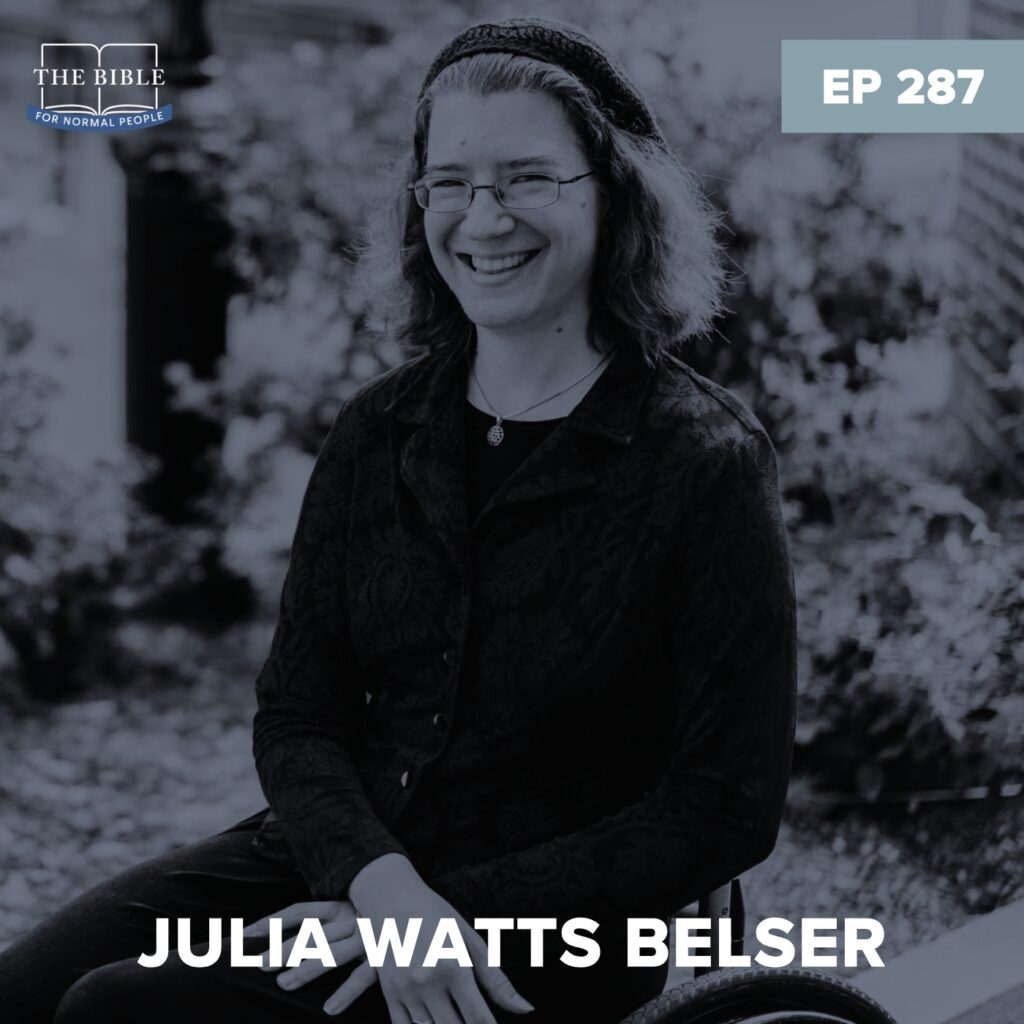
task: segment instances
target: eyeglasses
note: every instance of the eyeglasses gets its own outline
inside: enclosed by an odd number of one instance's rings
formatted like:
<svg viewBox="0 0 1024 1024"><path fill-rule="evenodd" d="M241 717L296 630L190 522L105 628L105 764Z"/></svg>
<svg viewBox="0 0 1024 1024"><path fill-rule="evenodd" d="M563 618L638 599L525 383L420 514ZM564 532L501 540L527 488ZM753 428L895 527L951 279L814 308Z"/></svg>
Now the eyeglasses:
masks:
<svg viewBox="0 0 1024 1024"><path fill-rule="evenodd" d="M559 199L561 186L577 182L595 173L591 171L568 179L560 179L543 173L520 173L498 179L493 185L475 185L464 179L442 176L428 176L406 186L408 190L413 191L418 205L428 212L458 212L469 208L477 190L491 190L500 204L507 209L518 210L539 209L553 204Z"/></svg>

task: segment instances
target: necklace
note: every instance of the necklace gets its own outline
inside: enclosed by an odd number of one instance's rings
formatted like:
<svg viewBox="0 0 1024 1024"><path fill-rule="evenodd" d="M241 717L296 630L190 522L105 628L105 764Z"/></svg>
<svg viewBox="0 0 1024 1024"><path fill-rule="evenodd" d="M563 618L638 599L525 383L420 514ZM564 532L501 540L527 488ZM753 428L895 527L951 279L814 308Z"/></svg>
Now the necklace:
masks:
<svg viewBox="0 0 1024 1024"><path fill-rule="evenodd" d="M503 416L497 411L484 391L477 376L474 364L471 368L471 373L480 393L491 412L497 419L489 428L485 437L491 446L497 446L501 444L505 435L502 425L504 419L513 419L540 406L556 399L581 383L593 374L610 359L614 349L608 353L594 366L574 382L551 395L520 410L507 416Z"/></svg>

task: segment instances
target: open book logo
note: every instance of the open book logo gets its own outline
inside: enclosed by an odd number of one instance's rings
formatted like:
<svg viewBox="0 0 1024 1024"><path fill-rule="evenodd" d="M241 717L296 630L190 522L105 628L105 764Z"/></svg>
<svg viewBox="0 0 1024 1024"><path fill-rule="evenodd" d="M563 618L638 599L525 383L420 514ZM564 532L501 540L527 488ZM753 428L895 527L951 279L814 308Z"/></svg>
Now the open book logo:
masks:
<svg viewBox="0 0 1024 1024"><path fill-rule="evenodd" d="M117 131L148 127L171 120L171 104L160 107L160 88L165 85L164 71L160 64L157 43L42 43L40 49L40 66L32 70L39 89L39 106L28 106L28 119L53 127L83 131Z"/></svg>

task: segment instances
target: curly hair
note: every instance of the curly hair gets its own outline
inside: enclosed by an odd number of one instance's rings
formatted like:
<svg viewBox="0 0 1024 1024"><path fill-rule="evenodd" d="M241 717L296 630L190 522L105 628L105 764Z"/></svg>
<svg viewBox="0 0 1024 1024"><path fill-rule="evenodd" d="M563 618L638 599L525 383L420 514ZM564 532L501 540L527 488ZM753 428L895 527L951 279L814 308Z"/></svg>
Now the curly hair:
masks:
<svg viewBox="0 0 1024 1024"><path fill-rule="evenodd" d="M606 197L606 211L599 226L595 265L590 289L591 341L595 332L615 343L638 344L649 362L688 339L705 334L720 311L725 276L721 249L714 236L718 217L693 175L668 148L613 125L585 86L562 68L525 57L496 52L469 56L446 67L431 84L416 106L413 152L399 162L387 183L393 198L373 208L356 278L369 308L370 322L414 352L473 342L473 327L434 265L427 245L422 212L407 185L421 176L433 104L439 95L457 92L484 95L521 90L545 93L561 103Z"/></svg>

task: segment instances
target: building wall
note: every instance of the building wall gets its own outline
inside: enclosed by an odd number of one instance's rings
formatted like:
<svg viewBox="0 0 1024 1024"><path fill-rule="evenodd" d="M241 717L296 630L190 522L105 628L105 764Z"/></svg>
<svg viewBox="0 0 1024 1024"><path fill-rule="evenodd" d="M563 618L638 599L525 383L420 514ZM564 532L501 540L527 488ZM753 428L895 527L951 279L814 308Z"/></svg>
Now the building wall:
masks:
<svg viewBox="0 0 1024 1024"><path fill-rule="evenodd" d="M952 410L971 435L980 453L1001 469L1011 485L1024 490L1024 389L1009 376L1011 346L1024 340L1024 136L1005 134L964 135L958 232L961 240L960 261L971 324L955 339L956 377ZM1011 39L1024 37L1024 0L970 0L968 30L973 39Z"/></svg>
<svg viewBox="0 0 1024 1024"><path fill-rule="evenodd" d="M220 0L216 3L207 3L207 18L218 55L228 61L266 49L282 49L302 39L329 46L349 42L377 44L386 42L390 34L389 26L394 20L411 17L411 5L394 0L381 0L371 3L366 0L300 0L283 4L280 0Z"/></svg>

